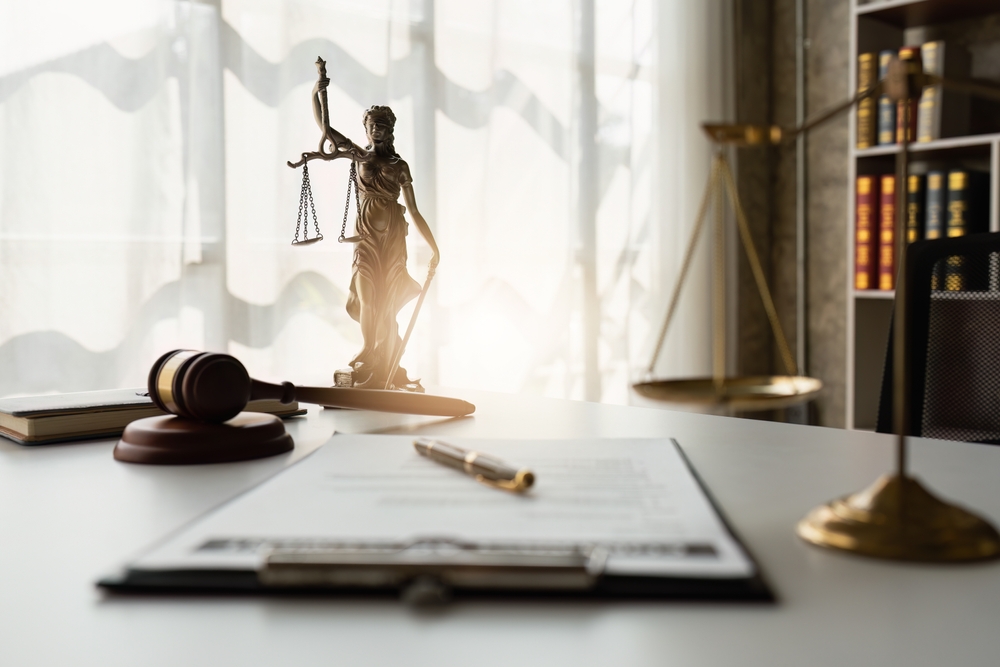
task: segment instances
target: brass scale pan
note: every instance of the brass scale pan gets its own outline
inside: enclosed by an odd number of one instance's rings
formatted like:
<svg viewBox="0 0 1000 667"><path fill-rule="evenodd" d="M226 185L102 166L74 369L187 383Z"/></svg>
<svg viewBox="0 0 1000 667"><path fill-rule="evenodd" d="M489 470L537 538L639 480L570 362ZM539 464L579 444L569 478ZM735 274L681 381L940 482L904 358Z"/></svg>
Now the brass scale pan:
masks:
<svg viewBox="0 0 1000 667"><path fill-rule="evenodd" d="M776 375L764 376L726 377L718 384L714 378L707 377L667 380L657 380L635 383L632 388L639 394L650 399L670 403L694 405L723 405L735 410L748 411L784 408L809 399L817 394L822 388L822 382L814 377Z"/></svg>

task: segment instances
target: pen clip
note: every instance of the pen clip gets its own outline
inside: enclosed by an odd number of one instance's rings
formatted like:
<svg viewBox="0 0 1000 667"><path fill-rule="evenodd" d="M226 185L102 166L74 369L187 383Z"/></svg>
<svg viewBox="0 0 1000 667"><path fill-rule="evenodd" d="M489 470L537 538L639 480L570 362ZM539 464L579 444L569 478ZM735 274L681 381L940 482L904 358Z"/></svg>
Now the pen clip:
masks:
<svg viewBox="0 0 1000 667"><path fill-rule="evenodd" d="M532 472L525 469L520 469L512 480L496 480L490 479L481 474L475 475L474 479L478 482L491 487L507 491L518 493L525 491L533 485L534 480L534 476Z"/></svg>

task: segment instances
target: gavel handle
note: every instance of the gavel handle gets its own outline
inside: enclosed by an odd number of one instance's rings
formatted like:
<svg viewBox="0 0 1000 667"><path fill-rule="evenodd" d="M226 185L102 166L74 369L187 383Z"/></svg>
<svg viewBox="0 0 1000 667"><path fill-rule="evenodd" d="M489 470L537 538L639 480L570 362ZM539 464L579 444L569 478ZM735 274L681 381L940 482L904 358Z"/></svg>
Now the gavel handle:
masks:
<svg viewBox="0 0 1000 667"><path fill-rule="evenodd" d="M419 415L455 417L471 414L475 411L475 406L469 402L459 399L403 391L333 387L299 387L287 382L278 385L252 379L250 400L268 399L279 400L284 403L296 401L333 407Z"/></svg>

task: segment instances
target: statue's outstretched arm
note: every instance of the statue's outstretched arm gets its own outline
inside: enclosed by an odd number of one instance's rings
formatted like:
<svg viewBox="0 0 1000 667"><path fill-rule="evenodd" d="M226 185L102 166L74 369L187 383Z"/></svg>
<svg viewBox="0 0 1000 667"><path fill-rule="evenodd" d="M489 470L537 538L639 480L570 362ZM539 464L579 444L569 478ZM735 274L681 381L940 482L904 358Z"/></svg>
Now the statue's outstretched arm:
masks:
<svg viewBox="0 0 1000 667"><path fill-rule="evenodd" d="M313 90L313 106L314 118L323 135L321 142L320 151L326 154L325 145L328 140L331 145L333 157L347 157L353 149L357 148L351 140L329 125L329 116L326 90L331 80L325 77L318 80Z"/></svg>
<svg viewBox="0 0 1000 667"><path fill-rule="evenodd" d="M431 261L431 267L436 267L440 259L440 252L429 226L417 207L408 166L404 162L400 183L406 207L410 214L414 223L421 235L432 249L433 255Z"/></svg>
<svg viewBox="0 0 1000 667"><path fill-rule="evenodd" d="M368 158L367 152L338 131L332 128L329 123L329 109L327 95L327 90L330 80L326 74L326 63L319 57L316 63L319 74L317 82L314 87L312 97L314 118L322 133L318 150L313 152L302 153L299 162L287 162L288 166L296 168L313 159L331 160L343 157L359 160L363 160ZM328 141L331 146L332 150L327 150Z"/></svg>

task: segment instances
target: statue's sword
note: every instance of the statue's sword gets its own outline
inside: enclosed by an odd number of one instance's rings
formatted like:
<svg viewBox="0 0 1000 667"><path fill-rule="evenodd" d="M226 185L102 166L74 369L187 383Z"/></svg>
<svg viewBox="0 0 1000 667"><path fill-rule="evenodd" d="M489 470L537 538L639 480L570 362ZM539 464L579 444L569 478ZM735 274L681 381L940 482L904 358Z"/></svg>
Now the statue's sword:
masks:
<svg viewBox="0 0 1000 667"><path fill-rule="evenodd" d="M432 265L428 268L427 277L419 296L402 341L394 357L384 388L388 390L401 362L401 358L404 352L432 280L436 271L436 267Z"/></svg>

